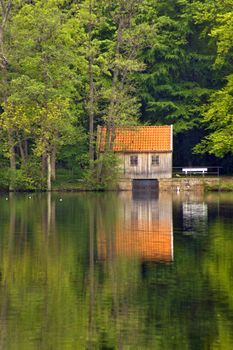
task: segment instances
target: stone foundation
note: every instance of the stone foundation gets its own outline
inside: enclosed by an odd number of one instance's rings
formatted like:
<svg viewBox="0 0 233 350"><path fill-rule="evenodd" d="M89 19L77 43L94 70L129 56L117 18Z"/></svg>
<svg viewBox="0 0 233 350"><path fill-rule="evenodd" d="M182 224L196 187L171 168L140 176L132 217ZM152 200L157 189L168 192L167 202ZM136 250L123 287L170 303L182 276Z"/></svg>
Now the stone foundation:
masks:
<svg viewBox="0 0 233 350"><path fill-rule="evenodd" d="M182 178L176 179L177 178L167 179L159 179L159 191L180 192L188 191L195 192L203 192L206 186L218 186L219 184L220 178L202 178L184 177L186 178ZM132 179L121 179L118 184L118 190L121 191L132 191Z"/></svg>
<svg viewBox="0 0 233 350"><path fill-rule="evenodd" d="M132 179L121 179L118 184L118 190L121 191L132 191Z"/></svg>
<svg viewBox="0 0 233 350"><path fill-rule="evenodd" d="M199 192L199 193L204 191L206 186L218 186L219 184L220 178L198 178L187 177L179 179L172 178L174 179L161 179L159 182L159 190L162 191L181 192L185 191Z"/></svg>

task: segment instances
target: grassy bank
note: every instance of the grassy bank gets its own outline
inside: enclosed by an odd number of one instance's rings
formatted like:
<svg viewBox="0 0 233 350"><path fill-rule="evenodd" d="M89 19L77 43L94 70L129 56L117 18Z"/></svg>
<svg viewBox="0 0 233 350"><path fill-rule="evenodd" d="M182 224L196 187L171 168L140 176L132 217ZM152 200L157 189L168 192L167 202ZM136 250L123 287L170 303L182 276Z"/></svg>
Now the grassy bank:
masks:
<svg viewBox="0 0 233 350"><path fill-rule="evenodd" d="M206 181L205 184L205 190L206 192L210 191L217 192L215 191L228 192L232 192L233 190L233 177L223 177L225 176L217 178L216 179L214 182L210 182Z"/></svg>
<svg viewBox="0 0 233 350"><path fill-rule="evenodd" d="M55 179L52 183L52 190L57 191L83 191L88 190L87 185L85 180L80 173L73 172L65 169L59 169L57 172L56 177L56 181Z"/></svg>

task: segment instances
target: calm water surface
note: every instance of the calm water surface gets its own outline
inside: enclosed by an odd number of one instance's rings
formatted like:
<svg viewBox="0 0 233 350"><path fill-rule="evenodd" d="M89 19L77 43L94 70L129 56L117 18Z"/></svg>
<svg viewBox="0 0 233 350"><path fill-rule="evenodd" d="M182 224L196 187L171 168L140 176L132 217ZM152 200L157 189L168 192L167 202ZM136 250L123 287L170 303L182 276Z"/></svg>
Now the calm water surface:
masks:
<svg viewBox="0 0 233 350"><path fill-rule="evenodd" d="M0 196L0 349L15 350L43 349L48 350L79 349L128 349L184 350L233 349L233 194L210 194L205 196L177 195L162 194L145 198L130 193L82 194L43 194Z"/></svg>

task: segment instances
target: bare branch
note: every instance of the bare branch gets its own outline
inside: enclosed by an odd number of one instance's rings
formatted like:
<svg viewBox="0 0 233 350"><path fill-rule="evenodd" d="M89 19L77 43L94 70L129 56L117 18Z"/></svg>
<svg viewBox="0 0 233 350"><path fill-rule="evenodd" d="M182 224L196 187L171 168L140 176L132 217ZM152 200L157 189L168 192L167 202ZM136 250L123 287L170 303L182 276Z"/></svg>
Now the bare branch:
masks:
<svg viewBox="0 0 233 350"><path fill-rule="evenodd" d="M9 0L7 6L6 14L6 18L7 20L10 13L12 4L12 0Z"/></svg>
<svg viewBox="0 0 233 350"><path fill-rule="evenodd" d="M0 0L0 4L2 9L2 27L4 27L7 21L11 10L12 0L8 0L7 5L4 0Z"/></svg>
<svg viewBox="0 0 233 350"><path fill-rule="evenodd" d="M4 0L0 0L0 2L2 10L2 17L6 16L5 15L6 10L5 5L5 4Z"/></svg>

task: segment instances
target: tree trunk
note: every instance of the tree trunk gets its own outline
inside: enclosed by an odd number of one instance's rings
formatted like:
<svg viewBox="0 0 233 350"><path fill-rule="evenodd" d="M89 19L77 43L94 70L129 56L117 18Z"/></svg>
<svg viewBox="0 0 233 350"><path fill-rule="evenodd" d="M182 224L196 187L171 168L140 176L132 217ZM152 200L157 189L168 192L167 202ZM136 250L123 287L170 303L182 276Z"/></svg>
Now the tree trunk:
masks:
<svg viewBox="0 0 233 350"><path fill-rule="evenodd" d="M47 163L47 161L46 154L43 154L42 157L41 162L41 166L42 176L44 177L46 173Z"/></svg>
<svg viewBox="0 0 233 350"><path fill-rule="evenodd" d="M11 175L11 179L10 183L9 188L10 191L14 191L14 185L12 184L12 180L14 180L16 168L16 158L15 149L12 137L10 133L9 133L8 137L10 149L10 169L12 173Z"/></svg>
<svg viewBox="0 0 233 350"><path fill-rule="evenodd" d="M110 103L109 106L107 119L106 138L106 143L105 147L106 151L112 150L113 149L113 145L115 138L115 126L116 122L114 112L117 101L116 92L117 94L117 85L119 77L119 69L117 64L116 63L113 72L112 90ZM119 21L117 35L116 49L115 56L115 60L119 60L120 51L121 45L122 47L124 24L124 16L122 13Z"/></svg>
<svg viewBox="0 0 233 350"><path fill-rule="evenodd" d="M0 27L0 56L1 54L0 59L0 67L3 71L4 70L5 66L3 63L4 59L3 61L4 54L3 43L3 28L1 24Z"/></svg>
<svg viewBox="0 0 233 350"><path fill-rule="evenodd" d="M47 157L47 190L50 191L51 191L51 156L48 152Z"/></svg>
<svg viewBox="0 0 233 350"><path fill-rule="evenodd" d="M51 155L51 176L52 180L55 180L56 176L56 152L55 148L54 148Z"/></svg>
<svg viewBox="0 0 233 350"><path fill-rule="evenodd" d="M7 0L9 1L5 2L1 0L0 2L1 8L1 14L0 33L0 70L2 70L2 79L3 83L5 82L7 81L6 77L7 71L7 63L8 65L7 59L5 55L4 44L4 37L5 31L10 13L11 10L12 0ZM4 99L5 101L6 99L6 92L7 91L3 91ZM3 84L4 88L4 90L5 90L5 85Z"/></svg>
<svg viewBox="0 0 233 350"><path fill-rule="evenodd" d="M93 0L89 0L89 13L90 19L88 25L88 32L89 42L88 46L89 51L88 62L89 87L89 99L88 103L89 123L89 158L92 162L94 159L94 82L93 67L93 63L92 42L92 30L93 26L92 17L91 18L93 11Z"/></svg>
<svg viewBox="0 0 233 350"><path fill-rule="evenodd" d="M19 142L19 147L21 159L23 164L27 163L26 162L26 158L24 148L22 142Z"/></svg>
<svg viewBox="0 0 233 350"><path fill-rule="evenodd" d="M94 86L93 75L92 64L93 64L90 60L89 63L89 71L90 87L89 106L89 157L92 162L94 159Z"/></svg>
<svg viewBox="0 0 233 350"><path fill-rule="evenodd" d="M2 25L0 25L0 69L5 73L7 65L7 63L4 52L4 29ZM5 74L3 74L3 80L5 80Z"/></svg>
<svg viewBox="0 0 233 350"><path fill-rule="evenodd" d="M26 162L28 158L28 140L24 140L24 145L23 145L25 157Z"/></svg>
<svg viewBox="0 0 233 350"><path fill-rule="evenodd" d="M14 146L11 146L10 151L10 169L13 171L17 170L16 169L16 158Z"/></svg>
<svg viewBox="0 0 233 350"><path fill-rule="evenodd" d="M5 30L10 12L11 10L12 0L8 0L7 2L0 1L1 7L1 13L0 34L0 69L3 91L2 90L3 101L5 105L7 101L7 65L8 63L5 55L4 44L4 38ZM8 136L10 155L10 169L14 172L16 169L16 159L14 145L13 140L11 136L11 131L9 130ZM14 189L11 183L9 186L9 190L11 191L15 190Z"/></svg>

